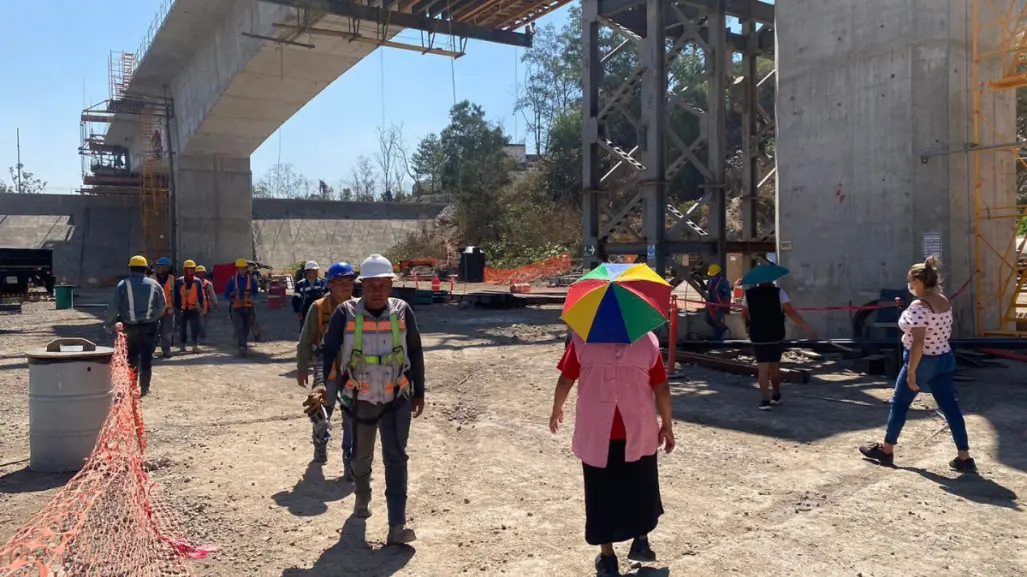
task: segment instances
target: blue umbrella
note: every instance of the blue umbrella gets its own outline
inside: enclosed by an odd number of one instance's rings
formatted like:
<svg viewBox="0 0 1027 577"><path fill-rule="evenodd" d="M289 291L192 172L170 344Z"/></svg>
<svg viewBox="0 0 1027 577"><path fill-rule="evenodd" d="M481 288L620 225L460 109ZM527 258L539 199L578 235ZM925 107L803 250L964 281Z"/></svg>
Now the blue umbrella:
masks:
<svg viewBox="0 0 1027 577"><path fill-rule="evenodd" d="M741 284L747 286L753 286L764 283L774 282L789 274L788 269L775 264L762 264L750 270L742 279Z"/></svg>

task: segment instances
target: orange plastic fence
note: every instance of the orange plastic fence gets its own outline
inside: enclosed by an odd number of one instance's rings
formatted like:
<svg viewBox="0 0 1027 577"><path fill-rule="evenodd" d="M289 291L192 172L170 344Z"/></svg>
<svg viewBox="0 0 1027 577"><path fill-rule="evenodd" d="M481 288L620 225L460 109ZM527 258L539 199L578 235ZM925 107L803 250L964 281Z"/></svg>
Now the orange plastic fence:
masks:
<svg viewBox="0 0 1027 577"><path fill-rule="evenodd" d="M529 283L545 278L562 275L572 269L572 259L570 253L565 253L512 270L485 268L485 282L489 283L504 284Z"/></svg>
<svg viewBox="0 0 1027 577"><path fill-rule="evenodd" d="M191 546L183 537L170 506L155 493L156 488L143 468L145 438L139 403L139 392L127 363L125 337L117 339L111 364L114 401L112 410L100 432L94 449L84 466L50 502L0 548L0 577L125 576L181 576L194 574L185 560L204 558L214 548Z"/></svg>

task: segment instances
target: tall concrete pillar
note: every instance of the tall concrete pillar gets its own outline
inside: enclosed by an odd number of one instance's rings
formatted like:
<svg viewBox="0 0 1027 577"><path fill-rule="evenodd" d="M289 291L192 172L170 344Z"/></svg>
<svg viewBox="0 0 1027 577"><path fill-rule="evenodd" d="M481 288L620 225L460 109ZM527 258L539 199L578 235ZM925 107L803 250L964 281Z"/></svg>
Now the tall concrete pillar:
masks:
<svg viewBox="0 0 1027 577"><path fill-rule="evenodd" d="M861 305L877 299L882 288L905 290L907 269L940 244L944 283L953 291L973 276L975 267L974 198L971 154L959 152L921 157L940 150L966 150L971 141L971 83L970 0L891 0L862 0L858 2L826 2L822 0L778 0L777 5L777 122L778 236L780 261L792 274L782 283L798 306ZM981 203L1005 207L1015 204L1015 166L1011 155L995 155L986 168L989 175L981 189ZM850 312L812 312L805 315L823 338L846 338L852 335ZM974 282L954 304L958 336L974 334L976 287ZM1015 102L1011 94L987 97L988 116L1000 126L1015 127ZM1011 238L1013 223L996 221L985 224L982 236L1003 244ZM981 274L984 290L997 288L998 260L984 255ZM986 140L996 142L1007 136L991 135Z"/></svg>
<svg viewBox="0 0 1027 577"><path fill-rule="evenodd" d="M249 158L234 158L211 155L182 155L175 158L175 235L179 260L192 259L207 266L233 262L239 258L253 257L251 186L252 176Z"/></svg>

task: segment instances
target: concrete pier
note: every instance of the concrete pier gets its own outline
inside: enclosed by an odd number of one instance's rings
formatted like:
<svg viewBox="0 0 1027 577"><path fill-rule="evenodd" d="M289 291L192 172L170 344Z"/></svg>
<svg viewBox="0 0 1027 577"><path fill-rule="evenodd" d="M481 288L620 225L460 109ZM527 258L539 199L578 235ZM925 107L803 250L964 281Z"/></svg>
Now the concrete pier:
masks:
<svg viewBox="0 0 1027 577"><path fill-rule="evenodd" d="M971 83L970 0L867 0L843 3L820 0L782 0L777 3L777 99L778 233L780 262L793 272L782 284L798 306L862 305L876 299L883 288L904 290L908 268L940 245L945 284L953 291L975 274L973 157L964 151L921 157L935 151L966 149L971 138ZM1015 165L1012 155L994 154L982 168L981 205L1006 206L1015 204ZM980 144L1015 141L1015 101L1011 92L987 97L984 107L998 130ZM850 313L811 312L805 316L824 338L851 336ZM954 304L958 336L973 336L975 321L975 282ZM981 237L1003 247L1013 235L1012 220L986 222ZM1000 259L983 254L982 292L996 292ZM986 309L986 324L997 325L997 314Z"/></svg>

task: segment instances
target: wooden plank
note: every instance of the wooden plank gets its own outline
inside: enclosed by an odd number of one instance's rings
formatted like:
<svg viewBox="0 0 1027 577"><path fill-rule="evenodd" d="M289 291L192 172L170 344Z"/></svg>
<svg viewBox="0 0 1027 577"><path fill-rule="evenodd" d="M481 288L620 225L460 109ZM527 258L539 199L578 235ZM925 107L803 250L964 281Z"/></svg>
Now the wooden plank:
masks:
<svg viewBox="0 0 1027 577"><path fill-rule="evenodd" d="M741 374L755 376L759 375L757 365L731 359L720 358L703 354L686 352L679 349L676 353L677 362L702 366L734 374ZM784 381L796 383L808 383L810 379L810 371L803 369L781 368L780 373Z"/></svg>

